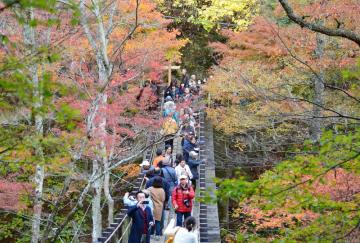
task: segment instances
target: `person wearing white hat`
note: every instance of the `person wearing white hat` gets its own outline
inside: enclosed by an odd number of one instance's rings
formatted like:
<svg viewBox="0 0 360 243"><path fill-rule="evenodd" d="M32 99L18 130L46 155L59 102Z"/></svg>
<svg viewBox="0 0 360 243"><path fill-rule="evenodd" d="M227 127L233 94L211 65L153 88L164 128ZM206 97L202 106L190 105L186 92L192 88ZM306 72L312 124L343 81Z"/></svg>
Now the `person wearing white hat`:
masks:
<svg viewBox="0 0 360 243"><path fill-rule="evenodd" d="M176 186L172 192L172 203L174 207L176 215L177 215L176 225L178 226L182 226L183 219L186 220L186 218L190 217L191 215L192 208L193 204L193 200L195 196L195 193L193 188L190 184L189 186L188 180L186 175L181 175L180 178L180 183L177 187Z"/></svg>
<svg viewBox="0 0 360 243"><path fill-rule="evenodd" d="M141 172L142 174L146 174L148 172L152 170L154 170L154 168L150 163L148 160L145 160L140 164L141 168Z"/></svg>

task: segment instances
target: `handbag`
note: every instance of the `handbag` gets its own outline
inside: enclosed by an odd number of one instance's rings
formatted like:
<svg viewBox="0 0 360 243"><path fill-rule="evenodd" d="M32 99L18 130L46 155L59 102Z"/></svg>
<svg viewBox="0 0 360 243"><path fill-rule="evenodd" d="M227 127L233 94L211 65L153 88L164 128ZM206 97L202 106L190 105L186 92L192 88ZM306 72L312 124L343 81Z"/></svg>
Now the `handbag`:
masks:
<svg viewBox="0 0 360 243"><path fill-rule="evenodd" d="M174 241L175 236L181 227L180 227L175 231L174 235L171 236L167 239L165 243L173 243Z"/></svg>

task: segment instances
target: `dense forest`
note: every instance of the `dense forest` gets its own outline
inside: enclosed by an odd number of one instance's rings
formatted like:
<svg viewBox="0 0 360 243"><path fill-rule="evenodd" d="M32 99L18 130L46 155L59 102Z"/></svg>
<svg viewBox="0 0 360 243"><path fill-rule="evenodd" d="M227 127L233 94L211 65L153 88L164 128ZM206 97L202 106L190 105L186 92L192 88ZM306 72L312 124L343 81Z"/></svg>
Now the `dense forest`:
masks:
<svg viewBox="0 0 360 243"><path fill-rule="evenodd" d="M167 85L167 65L179 65L206 82L201 95L207 116L217 134L224 136L237 159L256 160L256 172L244 173L240 166L233 165L234 173L224 178L214 178L218 186L216 192L218 202L230 201L228 224L232 225L221 230L223 242L360 242L360 125L360 0L90 0L1 0L0 6L0 242L95 242L105 227L114 221L114 215L121 206L118 202L140 170L138 165L144 152L149 149L149 132L159 130L163 121L158 115L159 88ZM181 72L173 71L173 79L181 79Z"/></svg>

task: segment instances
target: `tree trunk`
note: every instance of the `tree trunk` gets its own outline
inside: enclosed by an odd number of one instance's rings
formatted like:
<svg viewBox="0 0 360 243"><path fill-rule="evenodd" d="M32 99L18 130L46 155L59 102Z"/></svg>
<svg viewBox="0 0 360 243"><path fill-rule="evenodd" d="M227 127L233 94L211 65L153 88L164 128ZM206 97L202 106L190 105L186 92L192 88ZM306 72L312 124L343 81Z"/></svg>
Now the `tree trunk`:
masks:
<svg viewBox="0 0 360 243"><path fill-rule="evenodd" d="M107 50L108 44L108 35L112 31L113 25L113 21L112 19L115 13L116 7L115 1L111 3L109 21L109 26L106 28L103 21L104 9L100 9L101 5L99 0L94 0L91 7L96 18L95 28L91 29L88 22L86 15L85 0L81 0L79 5L82 16L81 19L81 23L84 29L86 35L96 55L97 66L98 70L98 84L100 85L102 94L98 94L101 96L100 104L100 108L96 115L100 115L101 119L99 123L100 135L100 144L99 149L100 155L100 159L102 163L102 169L106 171L103 178L98 179L93 187L94 191L93 203L92 208L93 229L92 238L94 243L101 234L101 213L100 209L101 189L103 185L108 207L108 220L109 226L113 221L114 201L110 194L110 174L108 170L109 166L108 153L106 143L107 134L106 129L107 122L105 113L107 106L107 99L106 88L112 72L112 66L109 59ZM96 170L100 171L98 160L93 160L93 173ZM95 123L92 127L96 127Z"/></svg>
<svg viewBox="0 0 360 243"><path fill-rule="evenodd" d="M311 140L315 143L319 142L322 134L322 119L320 118L322 115L322 110L321 106L323 106L324 81L324 70L321 68L317 77L313 77L314 97L313 113L313 117L310 129ZM317 32L316 37L316 48L314 54L319 63L321 63L321 59L323 58L324 52L325 40L325 36Z"/></svg>
<svg viewBox="0 0 360 243"><path fill-rule="evenodd" d="M102 225L101 204L101 197L102 183L102 179L100 176L92 185L93 190L92 203L92 220L93 224L92 231L92 242L97 242L97 240L101 235L102 229ZM100 175L101 171L98 160L94 159L93 162L93 173L94 171L96 177Z"/></svg>
<svg viewBox="0 0 360 243"><path fill-rule="evenodd" d="M99 82L102 86L106 86L109 79L111 75L112 70L109 60L107 48L108 44L108 38L106 29L104 25L102 14L100 8L99 9L100 4L98 0L94 0L94 12L96 16L97 20L97 34L99 42L99 48L97 51L97 61L99 78ZM113 223L114 205L114 201L111 196L110 191L110 173L108 170L109 166L108 153L105 139L107 135L106 128L106 116L103 116L100 126L102 139L101 138L100 146L101 154L102 158L103 168L106 172L104 175L104 192L106 199L108 207L108 224ZM112 3L111 9L109 29L112 28L112 17L116 8L116 4ZM106 112L107 102L107 95L104 91L102 102L103 111Z"/></svg>
<svg viewBox="0 0 360 243"><path fill-rule="evenodd" d="M45 176L44 161L43 150L41 144L37 142L37 146L35 150L36 155L39 159L39 164L36 165L35 178L34 176L35 190L35 195L33 209L32 232L32 238L31 242L35 243L39 242L40 236L40 229L42 209L43 201L42 203L43 188L43 184ZM34 104L35 112L35 124L37 136L39 140L43 135L43 117L37 113L36 109L38 109L42 104L41 88L39 84L38 70L38 66L36 64L30 67L32 82L34 86L34 97L38 97ZM34 30L31 31L34 32Z"/></svg>
<svg viewBox="0 0 360 243"><path fill-rule="evenodd" d="M40 224L41 222L42 204L43 182L44 180L44 166L40 165L36 165L35 182L35 187L36 185L35 192L35 196L33 210L32 231L32 238L31 242L33 243L37 243L39 241L40 237Z"/></svg>
<svg viewBox="0 0 360 243"><path fill-rule="evenodd" d="M108 209L108 222L109 226L112 222L113 224L114 205L114 201L111 196L110 191L110 172L108 171L109 165L108 155L106 145L105 139L106 133L106 118L107 117L103 116L100 126L101 131L102 135L102 140L100 143L100 148L103 165L104 170L106 171L104 174L104 184L103 189L104 187L104 193L107 201ZM104 94L102 100L102 107L106 109L107 101L107 96L108 95Z"/></svg>
<svg viewBox="0 0 360 243"><path fill-rule="evenodd" d="M35 151L36 155L39 159L39 164L36 165L35 178L34 177L35 187L35 196L33 209L34 215L33 214L32 231L32 242L34 243L39 241L40 237L40 228L42 208L43 183L45 177L44 158L42 146L39 142ZM34 65L31 69L32 69L32 79L34 86L34 97L38 97L38 101L34 105L35 110L40 107L42 102L42 98L40 90L41 88L39 84L38 73L38 66ZM36 131L39 141L43 134L43 118L40 114L35 114L35 121Z"/></svg>
<svg viewBox="0 0 360 243"><path fill-rule="evenodd" d="M107 201L108 209L108 225L110 226L111 223L113 223L114 207L114 201L110 193L110 174L108 170L109 166L109 162L107 158L103 158L103 162L104 170L107 171L104 176L104 193ZM102 143L102 147L104 145L103 141Z"/></svg>
<svg viewBox="0 0 360 243"><path fill-rule="evenodd" d="M36 136L38 140L37 146L35 150L35 155L39 158L39 162L36 166L34 179L35 189L35 195L33 205L32 234L31 242L35 243L39 242L40 236L40 231L42 208L43 183L45 178L44 159L42 146L39 142L43 134L43 117L39 114L38 110L42 105L42 88L39 81L39 65L35 63L29 67L29 71L31 78L30 82L33 84L33 95L35 99L33 104L33 109L35 120ZM32 20L34 19L34 14L32 8L25 12L27 22L24 25L23 33L24 41L29 48L30 53L36 51L36 46L37 46L35 29L28 24Z"/></svg>

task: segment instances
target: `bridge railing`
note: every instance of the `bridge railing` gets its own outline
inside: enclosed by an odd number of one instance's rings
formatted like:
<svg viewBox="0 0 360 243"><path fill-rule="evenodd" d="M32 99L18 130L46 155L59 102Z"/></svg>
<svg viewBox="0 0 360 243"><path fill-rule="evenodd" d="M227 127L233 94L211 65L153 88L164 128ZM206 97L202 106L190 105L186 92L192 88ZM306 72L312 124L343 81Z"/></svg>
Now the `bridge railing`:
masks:
<svg viewBox="0 0 360 243"><path fill-rule="evenodd" d="M130 234L131 223L132 225L131 219L127 215L127 209L122 209L119 214L115 216L114 223L109 226L102 234L101 238L98 238L98 242L127 242ZM197 218L199 226L199 237L201 243L206 242L212 242L211 237L208 233L209 229L208 223L208 206L205 202L200 202L198 208L198 212L199 218ZM206 171L207 163L206 161L208 154L205 143L200 143L199 159L202 161L198 168L199 172L199 179L197 183L197 187L199 191L199 196L202 197L206 196ZM200 125L198 129L199 140L205 141L205 121L204 112L201 108L198 113L197 121ZM140 174L135 183L133 192L138 191L144 187L146 182L143 174ZM157 146L155 145L146 152L145 159L152 161ZM156 132L151 137L150 142L156 138ZM162 101L159 109L161 109L163 104L163 97Z"/></svg>
<svg viewBox="0 0 360 243"><path fill-rule="evenodd" d="M216 185L213 179L215 176L215 164L214 155L213 134L211 124L207 120L205 123L205 115L203 111L200 112L199 123L200 124L199 131L199 139L204 142L200 144L200 157L201 163L199 166L199 177L200 198L207 197L216 198L214 190L216 190ZM207 202L200 201L199 208L199 219L200 242L203 243L209 242L214 243L221 243L219 221L217 203ZM208 190L209 188L214 189L209 191Z"/></svg>
<svg viewBox="0 0 360 243"><path fill-rule="evenodd" d="M199 166L199 183L200 197L204 197L206 193L206 160L205 145L204 143L200 143L199 148L200 146L199 157L201 163ZM199 207L199 220L198 218L200 235L199 233L200 242L208 242L208 237L207 212L207 204L201 201ZM204 131L205 133L204 122L205 124L204 117L204 113L201 109L199 116L199 138L201 141L205 141L205 136Z"/></svg>
<svg viewBox="0 0 360 243"><path fill-rule="evenodd" d="M119 213L115 215L113 223L103 231L101 237L98 238L98 243L128 242L132 222L131 218L127 214L127 208L122 208ZM134 184L133 189L131 193L135 193L140 190L144 189L146 182L145 178L145 174L140 173ZM146 151L143 159L145 160L152 161L156 151L157 145L155 144ZM148 145L155 142L158 137L158 133L155 131L153 131L150 136L148 140ZM158 109L161 115L162 109L164 102L164 95L162 94L159 104Z"/></svg>
<svg viewBox="0 0 360 243"><path fill-rule="evenodd" d="M127 242L130 232L131 225L132 223L131 218L127 216L127 209L123 207L115 217L113 223L103 231L101 237L98 238L98 242L104 243L123 242ZM133 191L130 193L135 193L140 190L144 188L146 183L145 176L143 173L140 173L134 184ZM152 161L156 148L156 144L148 150L144 156L146 160ZM153 133L149 142L152 143L157 136Z"/></svg>

